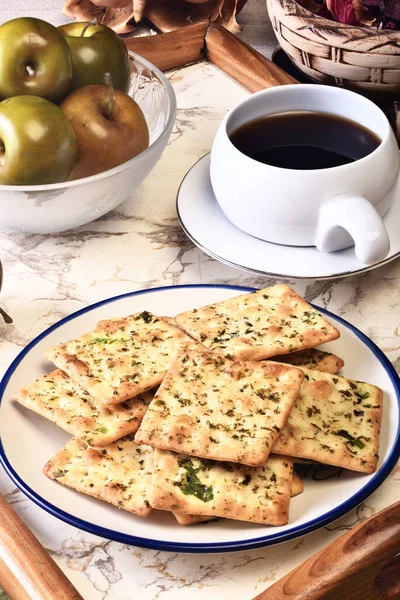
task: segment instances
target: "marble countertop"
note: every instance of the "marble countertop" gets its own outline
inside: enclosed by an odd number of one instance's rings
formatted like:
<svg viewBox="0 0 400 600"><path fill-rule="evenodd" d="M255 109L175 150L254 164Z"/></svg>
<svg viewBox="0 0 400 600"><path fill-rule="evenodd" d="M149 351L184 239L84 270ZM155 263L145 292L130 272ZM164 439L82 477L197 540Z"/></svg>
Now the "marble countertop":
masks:
<svg viewBox="0 0 400 600"><path fill-rule="evenodd" d="M0 325L0 367L3 372L25 344L47 327L75 310L107 297L138 289L188 283L230 283L262 287L274 282L264 277L250 275L219 263L205 255L188 240L178 224L175 209L175 197L181 179L194 162L209 150L217 127L226 110L247 93L209 64L201 63L168 74L177 94L178 108L177 119L168 147L154 171L130 199L111 213L79 229L51 236L2 233L0 239L0 254L5 274L1 305L15 320L12 326ZM62 523L40 509L16 489L4 472L0 472L0 489L67 575L86 600L178 600L186 598L189 590L192 600L223 600L250 599L332 540L369 516L398 499L400 479L400 466L396 467L383 485L364 503L341 520L313 534L272 548L223 555L188 555L140 549L98 538ZM324 282L308 280L289 282L299 293L347 319L371 337L400 370L400 260L357 277ZM268 56L274 43L263 0L250 0L240 19L245 27L242 37ZM36 0L35 4L23 0L16 0L0 7L0 20L31 14L58 24L65 20L60 14L61 0Z"/></svg>

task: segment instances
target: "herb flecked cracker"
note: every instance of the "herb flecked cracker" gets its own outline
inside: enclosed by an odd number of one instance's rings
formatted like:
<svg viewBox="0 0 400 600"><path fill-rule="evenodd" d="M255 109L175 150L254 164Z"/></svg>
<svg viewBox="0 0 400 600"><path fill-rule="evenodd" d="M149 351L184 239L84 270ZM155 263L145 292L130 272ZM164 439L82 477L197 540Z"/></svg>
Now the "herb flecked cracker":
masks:
<svg viewBox="0 0 400 600"><path fill-rule="evenodd" d="M271 358L270 360L276 360L283 363L329 373L336 374L344 365L344 361L336 355L315 348L302 350L285 355Z"/></svg>
<svg viewBox="0 0 400 600"><path fill-rule="evenodd" d="M163 450L155 450L154 469L150 494L150 503L155 508L180 512L193 515L224 517L239 520L274 525L284 525L288 523L293 464L290 458L275 456L270 456L268 462L261 467L251 468L235 464L210 461Z"/></svg>
<svg viewBox="0 0 400 600"><path fill-rule="evenodd" d="M136 432L151 400L155 394L151 392L146 392L117 406L105 406L93 399L88 392L84 390L61 370L56 370L39 378L32 384L18 391L14 397L21 404L53 422L75 436L94 446L104 446L126 435Z"/></svg>
<svg viewBox="0 0 400 600"><path fill-rule="evenodd" d="M207 522L214 519L217 519L218 517L207 516L186 514L174 511L173 510L173 514L179 524L185 526L194 524ZM292 498L301 494L304 490L304 484L299 475L293 472L293 477L291 485L291 493L290 497Z"/></svg>
<svg viewBox="0 0 400 600"><path fill-rule="evenodd" d="M151 484L154 456L154 451L151 447L137 445L133 440L133 436L128 436L104 448L92 448L75 437L51 459L46 464L43 471L46 476L78 491L95 497L142 517L147 517L153 512L149 502L149 491Z"/></svg>
<svg viewBox="0 0 400 600"><path fill-rule="evenodd" d="M188 347L179 352L151 403L136 435L136 442L216 460L230 461L255 466L262 465L267 459L272 447L287 419L295 400L304 376L300 369L272 362L238 361L233 362L208 351Z"/></svg>
<svg viewBox="0 0 400 600"><path fill-rule="evenodd" d="M304 489L304 484L302 480L297 473L293 472L293 476L291 488L291 496L292 498L297 496L303 493Z"/></svg>
<svg viewBox="0 0 400 600"><path fill-rule="evenodd" d="M307 348L311 348L338 338L340 334L336 328L324 318L318 312L287 285L280 284L272 287L246 294L177 315L176 320L179 326L208 348L231 359L245 359L259 360Z"/></svg>
<svg viewBox="0 0 400 600"><path fill-rule="evenodd" d="M348 469L370 473L376 470L378 457L380 425L381 425L383 391L374 385L350 380L341 377L302 368L305 376L299 395L290 414L287 422L273 448L273 452L311 460Z"/></svg>
<svg viewBox="0 0 400 600"><path fill-rule="evenodd" d="M144 312L118 319L112 319L99 322L94 330L75 339L48 350L45 356L97 399L105 404L116 404L134 397L143 392L160 384L168 367L172 357L179 347L193 340L171 323L144 311Z"/></svg>
<svg viewBox="0 0 400 600"><path fill-rule="evenodd" d="M213 520L219 518L214 516L207 516L187 514L179 512L172 511L172 513L178 523L185 526L200 523L210 522L208 521Z"/></svg>

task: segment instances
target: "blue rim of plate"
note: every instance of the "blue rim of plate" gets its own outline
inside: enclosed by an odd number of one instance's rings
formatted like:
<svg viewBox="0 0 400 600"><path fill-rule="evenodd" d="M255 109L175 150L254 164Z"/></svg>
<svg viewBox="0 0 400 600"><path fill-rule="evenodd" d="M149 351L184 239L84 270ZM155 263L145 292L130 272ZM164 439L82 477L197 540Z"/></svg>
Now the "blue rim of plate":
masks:
<svg viewBox="0 0 400 600"><path fill-rule="evenodd" d="M193 543L171 542L133 536L98 526L78 518L58 508L44 499L27 485L19 476L8 461L2 442L0 437L0 462L11 479L26 496L47 512L68 524L98 536L129 545L162 551L193 553L235 552L260 548L295 539L331 523L349 512L360 504L376 490L389 475L400 457L400 418L395 441L388 457L373 479L350 498L329 512L302 525L292 528L288 531L241 541L202 543ZM31 341L17 356L13 361L0 382L0 406L9 379L23 359L37 343L62 325L100 306L117 301L123 298L174 289L205 288L227 289L245 293L254 291L256 288L231 285L207 284L188 284L186 285L168 286L130 292L105 299L81 309L62 319L48 328ZM363 333L345 320L331 312L316 305L311 305L317 310L328 317L332 318L351 331L369 348L386 371L395 390L400 411L400 379L391 363L381 350Z"/></svg>

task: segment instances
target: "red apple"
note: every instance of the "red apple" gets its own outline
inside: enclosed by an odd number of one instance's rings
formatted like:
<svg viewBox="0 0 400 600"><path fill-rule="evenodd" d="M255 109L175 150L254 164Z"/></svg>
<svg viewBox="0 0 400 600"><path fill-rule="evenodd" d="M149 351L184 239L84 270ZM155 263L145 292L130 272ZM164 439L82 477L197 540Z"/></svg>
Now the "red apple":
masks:
<svg viewBox="0 0 400 600"><path fill-rule="evenodd" d="M82 178L105 171L125 162L134 157L147 148L149 144L149 134L147 124L142 111L137 103L129 96L120 90L114 89L112 98L108 86L87 86L74 91L62 102L61 107L71 124L77 140L78 148L78 156L76 164L69 176L69 180Z"/></svg>

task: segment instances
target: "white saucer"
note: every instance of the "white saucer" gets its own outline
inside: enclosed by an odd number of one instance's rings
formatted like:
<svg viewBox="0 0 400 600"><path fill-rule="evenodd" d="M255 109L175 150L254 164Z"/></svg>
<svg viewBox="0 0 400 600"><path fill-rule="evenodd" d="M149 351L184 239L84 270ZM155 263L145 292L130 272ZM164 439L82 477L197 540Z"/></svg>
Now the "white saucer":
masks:
<svg viewBox="0 0 400 600"><path fill-rule="evenodd" d="M390 238L391 246L389 254L382 262L367 266L357 260L353 248L331 253L322 253L314 247L298 247L278 245L261 240L244 233L229 222L219 207L212 189L209 173L210 155L208 154L198 161L188 172L182 182L177 197L177 212L180 223L187 236L203 251L214 258L230 266L243 270L272 277L288 279L298 278L328 279L348 276L365 272L388 263L400 255L400 194L397 187L394 201L384 220Z"/></svg>

